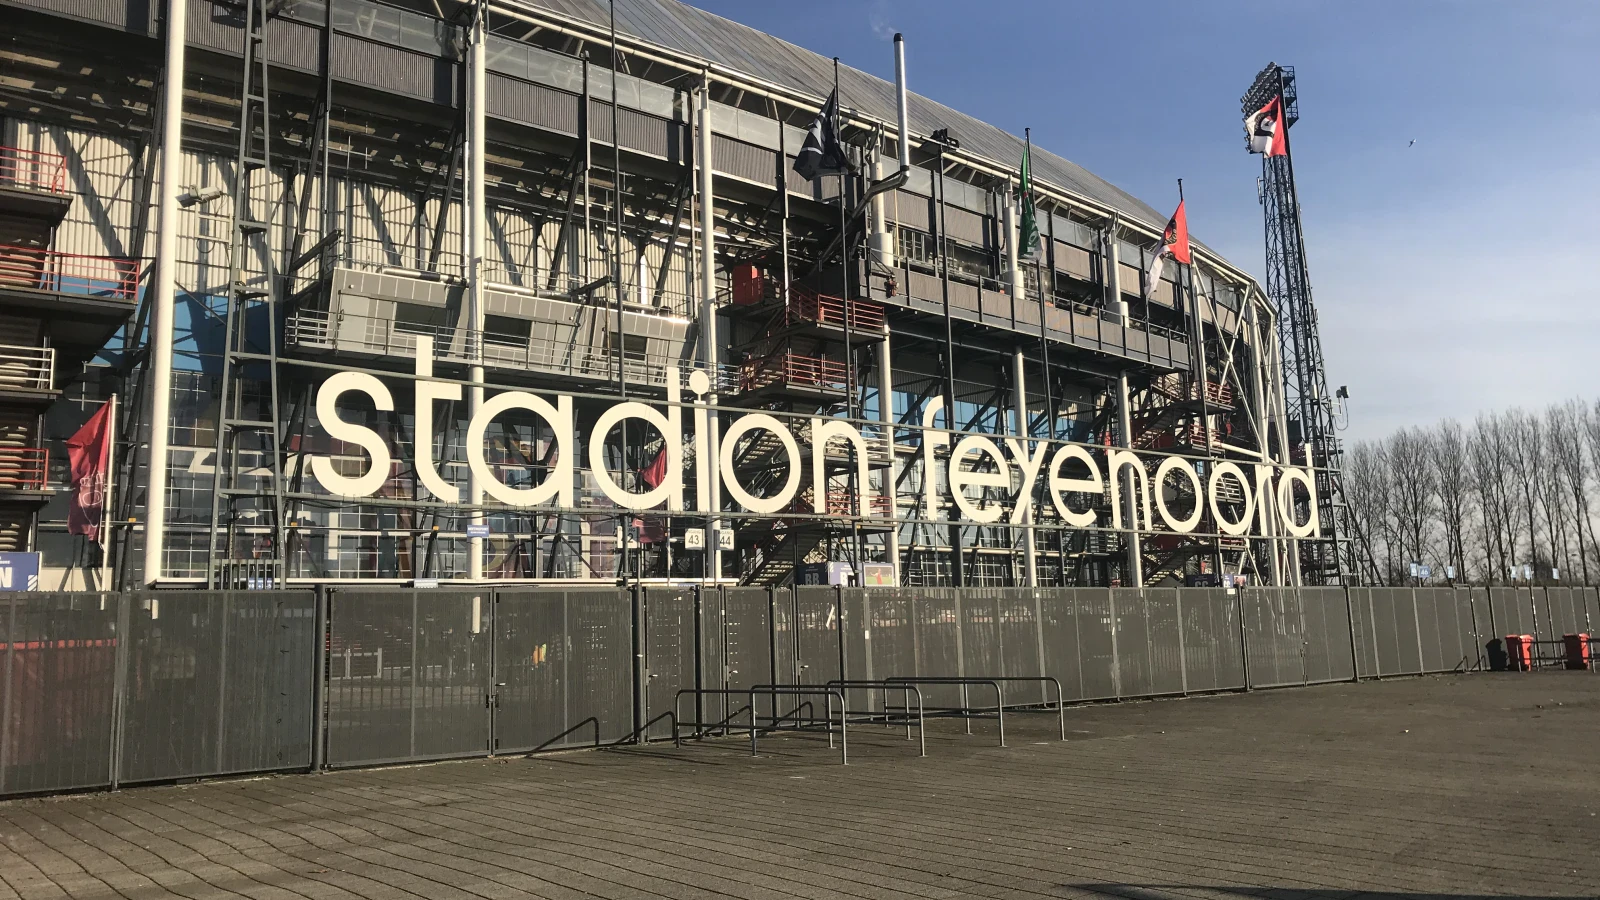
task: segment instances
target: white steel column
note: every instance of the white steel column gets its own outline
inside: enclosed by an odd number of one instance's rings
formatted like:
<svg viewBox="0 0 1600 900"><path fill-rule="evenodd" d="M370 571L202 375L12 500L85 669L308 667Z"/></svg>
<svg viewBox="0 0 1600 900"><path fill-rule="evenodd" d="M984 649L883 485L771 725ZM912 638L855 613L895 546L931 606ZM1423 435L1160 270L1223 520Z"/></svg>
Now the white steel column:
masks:
<svg viewBox="0 0 1600 900"><path fill-rule="evenodd" d="M711 390L707 397L707 404L715 408L718 402L718 365L720 357L716 304L713 149L711 105L708 79L700 90L700 107L698 111L696 161L700 168L700 223L702 255L700 268L702 301L700 311L701 358L711 381ZM713 582L722 576L722 553L720 545L721 520L719 516L721 501L719 462L720 454L720 425L716 411L712 408L708 415L710 433L707 445L710 457L702 468L709 476L711 509L707 510L710 527L706 536L706 575Z"/></svg>
<svg viewBox="0 0 1600 900"><path fill-rule="evenodd" d="M1248 304L1252 339L1249 346L1254 358L1253 386L1254 402L1257 413L1257 429L1263 462L1270 463L1278 462L1272 454L1272 439L1265 427L1277 419L1275 412L1269 415L1264 387L1269 376L1267 346L1263 344L1263 335L1269 335L1268 344L1276 341L1275 330L1269 333L1263 330L1260 319L1260 306L1247 291L1243 294ZM1276 516L1269 515L1264 518L1268 525L1261 536L1267 540L1269 566L1268 579L1274 585L1284 584L1280 568L1280 556L1282 545L1276 534Z"/></svg>
<svg viewBox="0 0 1600 900"><path fill-rule="evenodd" d="M469 415L475 419L484 401L484 368L482 364L482 338L484 326L484 253L487 225L485 195L486 119L486 27L487 3L479 2L471 30L467 109L468 159L465 226L469 330L467 340L473 364L470 368ZM482 508L484 494L482 485L469 469L468 478L468 501L471 506L470 524L483 525L486 521ZM472 536L469 540L469 579L480 580L483 576L484 538Z"/></svg>
<svg viewBox="0 0 1600 900"><path fill-rule="evenodd" d="M878 349L878 385L880 413L879 418L883 425L885 448L889 465L883 471L883 494L889 502L889 516L892 522L886 541L886 556L893 569L895 586L901 586L900 571L900 542L898 530L898 507L895 488L897 476L897 457L895 443L895 416L893 406L893 392L891 342L891 332L886 323L883 338Z"/></svg>
<svg viewBox="0 0 1600 900"><path fill-rule="evenodd" d="M1131 583L1128 587L1143 587L1142 561L1139 548L1138 519L1139 506L1135 501L1132 473L1123 469L1122 476L1123 515L1128 525L1125 535L1127 545L1127 567ZM1120 284L1120 257L1115 219L1106 234L1106 277L1123 328L1129 327L1129 308L1123 297ZM1117 399L1120 446L1131 449L1132 429L1129 385L1126 370L1119 370L1117 380Z"/></svg>
<svg viewBox="0 0 1600 900"><path fill-rule="evenodd" d="M873 227L869 237L869 248L873 259L889 270L893 270L896 264L894 242L887 226L885 192L874 194L871 200ZM872 179L874 183L881 182L885 176L881 153L874 158L872 165Z"/></svg>
<svg viewBox="0 0 1600 900"><path fill-rule="evenodd" d="M1025 276L1020 264L1020 239L1017 203L1011 195L1008 182L1007 195L1004 200L1005 254L1005 261L1009 282L1013 311L1018 303L1023 302L1025 293Z"/></svg>
<svg viewBox="0 0 1600 900"><path fill-rule="evenodd" d="M168 474L170 408L174 346L175 271L177 263L178 213L177 195L181 172L182 103L186 68L185 60L187 0L169 0L166 21L166 54L161 105L162 111L160 151L157 252L151 294L149 377L150 407L150 444L143 567L143 578L146 585L154 585L163 575Z"/></svg>
<svg viewBox="0 0 1600 900"><path fill-rule="evenodd" d="M1014 431L1022 447L1029 448L1029 424L1025 369L1025 356L1021 348L1014 352ZM1024 533L1025 570L1027 587L1038 587L1036 532L1033 523L1036 513L1034 505L1030 503L1027 521L1023 523Z"/></svg>

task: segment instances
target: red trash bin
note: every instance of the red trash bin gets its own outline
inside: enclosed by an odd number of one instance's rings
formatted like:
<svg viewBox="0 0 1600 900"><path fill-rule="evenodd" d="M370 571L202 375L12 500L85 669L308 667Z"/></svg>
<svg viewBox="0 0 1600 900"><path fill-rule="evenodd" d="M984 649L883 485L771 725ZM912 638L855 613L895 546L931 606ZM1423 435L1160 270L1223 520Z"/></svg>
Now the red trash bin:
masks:
<svg viewBox="0 0 1600 900"><path fill-rule="evenodd" d="M1588 634L1567 634L1563 636L1566 668L1570 670L1589 670L1591 660Z"/></svg>
<svg viewBox="0 0 1600 900"><path fill-rule="evenodd" d="M1512 671L1532 671L1532 645L1533 639L1531 635L1508 635L1505 637L1508 657L1508 668Z"/></svg>

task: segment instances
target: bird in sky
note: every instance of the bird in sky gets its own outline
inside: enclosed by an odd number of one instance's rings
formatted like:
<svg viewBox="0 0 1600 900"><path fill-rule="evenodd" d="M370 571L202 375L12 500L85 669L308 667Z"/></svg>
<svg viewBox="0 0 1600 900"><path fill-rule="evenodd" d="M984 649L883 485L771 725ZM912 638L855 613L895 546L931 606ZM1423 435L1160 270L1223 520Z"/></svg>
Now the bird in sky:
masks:
<svg viewBox="0 0 1600 900"><path fill-rule="evenodd" d="M1408 148L1415 145L1416 141L1416 139L1410 139L1409 143L1408 144Z"/></svg>

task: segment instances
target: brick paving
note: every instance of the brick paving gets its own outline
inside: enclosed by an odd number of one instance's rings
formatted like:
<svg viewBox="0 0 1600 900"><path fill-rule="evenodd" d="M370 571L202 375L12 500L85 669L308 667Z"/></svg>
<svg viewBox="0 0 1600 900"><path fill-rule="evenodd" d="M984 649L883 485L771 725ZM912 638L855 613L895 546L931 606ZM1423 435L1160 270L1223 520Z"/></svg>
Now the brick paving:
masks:
<svg viewBox="0 0 1600 900"><path fill-rule="evenodd" d="M1008 716L1008 748L997 747L986 723L969 738L951 721L930 725L927 758L880 728L852 729L852 765L841 768L817 735L763 740L759 759L739 740L416 766L218 782L0 803L0 898L184 898L497 900L514 897L829 898L1084 897L1600 897L1600 676L1580 673L1438 677L1069 709L1069 742L1056 741L1053 716Z"/></svg>

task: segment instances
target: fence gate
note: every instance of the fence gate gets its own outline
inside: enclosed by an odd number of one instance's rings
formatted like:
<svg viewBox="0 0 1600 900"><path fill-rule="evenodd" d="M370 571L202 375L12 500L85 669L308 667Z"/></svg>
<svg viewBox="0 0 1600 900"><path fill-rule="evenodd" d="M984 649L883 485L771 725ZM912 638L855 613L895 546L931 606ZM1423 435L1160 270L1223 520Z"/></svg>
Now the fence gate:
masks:
<svg viewBox="0 0 1600 900"><path fill-rule="evenodd" d="M696 688L696 636L697 605L694 589L646 587L642 590L644 713L645 739L671 738L671 725L664 717L673 711L678 691ZM685 716L691 707L685 706Z"/></svg>
<svg viewBox="0 0 1600 900"><path fill-rule="evenodd" d="M487 754L491 748L494 681L491 596L490 591L387 589L332 591L329 612L327 708L327 760L331 767Z"/></svg>
<svg viewBox="0 0 1600 900"><path fill-rule="evenodd" d="M493 717L494 752L506 753L592 745L622 739L633 731L632 593L614 588L566 589L524 588L496 592L493 617L495 666Z"/></svg>

